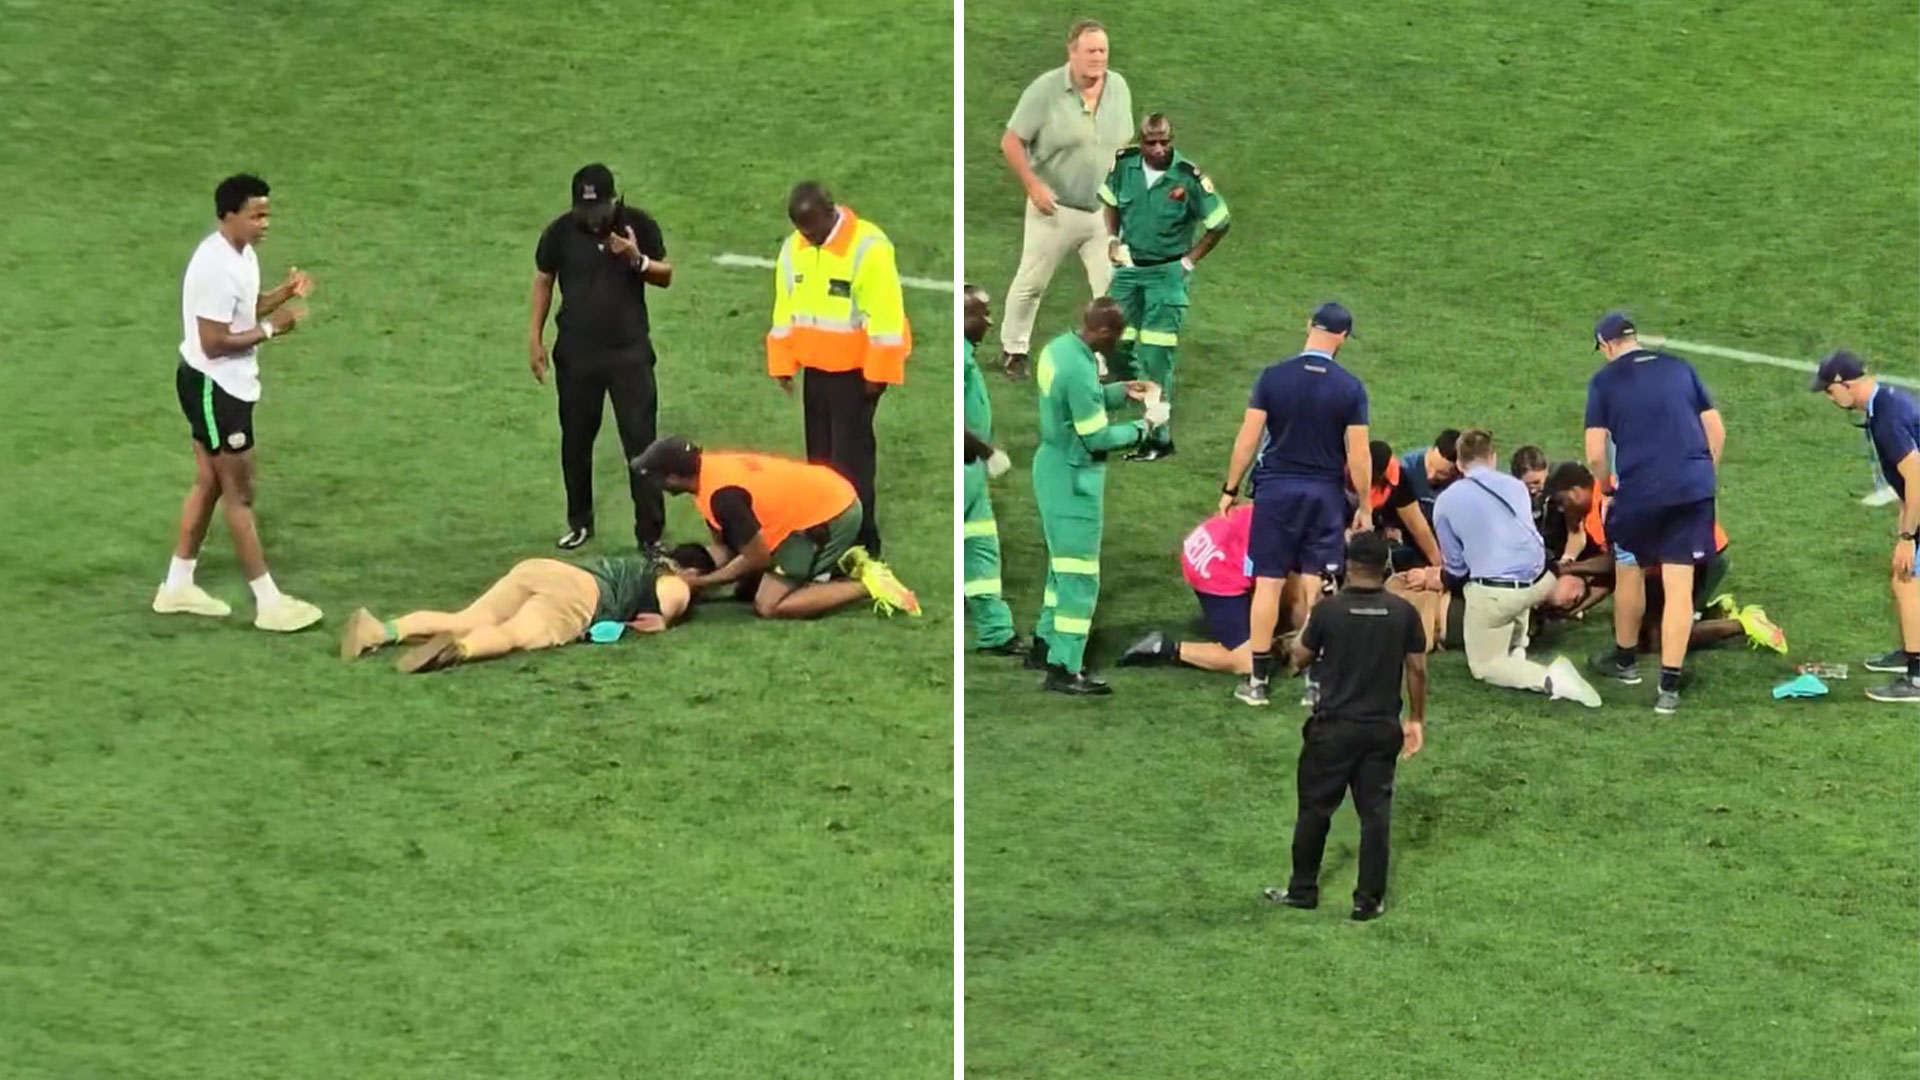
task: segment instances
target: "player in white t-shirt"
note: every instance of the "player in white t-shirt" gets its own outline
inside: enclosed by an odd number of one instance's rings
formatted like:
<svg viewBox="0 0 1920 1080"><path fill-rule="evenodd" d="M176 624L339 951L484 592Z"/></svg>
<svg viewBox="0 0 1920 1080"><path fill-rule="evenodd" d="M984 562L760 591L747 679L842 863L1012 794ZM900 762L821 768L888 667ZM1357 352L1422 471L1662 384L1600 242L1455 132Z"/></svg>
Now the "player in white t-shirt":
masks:
<svg viewBox="0 0 1920 1080"><path fill-rule="evenodd" d="M284 306L290 299L309 295L311 280L294 267L281 285L262 296L255 247L269 229L269 185L257 177L242 174L227 178L217 186L214 199L219 225L195 250L183 278L181 360L176 373L176 390L192 436L197 473L184 505L170 571L153 600L154 612L226 617L232 609L194 584L194 569L217 503L233 538L237 559L255 596L257 628L282 632L299 631L322 620L318 607L279 591L268 572L252 509L254 486L252 411L261 393L257 353L260 344L296 328L303 314Z"/></svg>

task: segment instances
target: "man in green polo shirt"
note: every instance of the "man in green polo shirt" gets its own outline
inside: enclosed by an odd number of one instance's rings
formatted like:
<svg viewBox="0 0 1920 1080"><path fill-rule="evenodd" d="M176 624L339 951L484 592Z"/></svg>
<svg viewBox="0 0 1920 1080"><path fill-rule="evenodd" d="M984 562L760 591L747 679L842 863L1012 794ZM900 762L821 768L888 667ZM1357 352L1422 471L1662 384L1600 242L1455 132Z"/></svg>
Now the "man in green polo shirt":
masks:
<svg viewBox="0 0 1920 1080"><path fill-rule="evenodd" d="M1003 599L997 526L988 490L988 478L1002 474L1009 463L1004 452L993 448L991 402L977 362L976 348L991 323L989 298L985 290L969 283L963 289L963 428L965 435L963 525L963 592L966 617L974 624L974 650L999 655L1018 655L1022 650L1009 610Z"/></svg>
<svg viewBox="0 0 1920 1080"><path fill-rule="evenodd" d="M1152 113L1141 123L1140 146L1121 149L1098 194L1104 205L1110 257L1116 267L1108 293L1119 303L1129 325L1119 344L1118 372L1125 378L1139 378L1159 384L1170 406L1174 382L1175 352L1189 302L1187 283L1195 267L1218 243L1231 224L1227 205L1198 166L1174 150L1172 125L1164 114ZM1130 456L1128 460L1155 461L1175 453L1169 426L1160 426L1148 445ZM1196 224L1202 231L1197 243L1193 239Z"/></svg>
<svg viewBox="0 0 1920 1080"><path fill-rule="evenodd" d="M1134 133L1130 90L1124 77L1108 69L1109 47L1106 31L1098 22L1082 21L1071 27L1067 42L1067 64L1038 76L1023 92L1002 136L1001 150L1026 193L1022 259L1006 299L1001 337L1006 371L1016 377L1024 372L1033 326L1041 301L1060 262L1071 253L1079 253L1094 297L1105 294L1111 274L1097 192L1118 150L1129 143Z"/></svg>
<svg viewBox="0 0 1920 1080"><path fill-rule="evenodd" d="M1138 447L1148 439L1152 425L1165 422L1165 402L1148 405L1145 420L1110 423L1108 412L1129 398L1145 401L1155 387L1142 381L1101 385L1095 353L1111 353L1127 323L1112 298L1100 297L1086 307L1079 332L1062 334L1046 345L1034 369L1039 395L1039 444L1032 463L1033 486L1049 557L1043 603L1028 664L1047 669L1044 689L1074 695L1110 694L1109 685L1085 672L1085 648L1099 591L1099 554L1104 515L1105 460L1108 452Z"/></svg>

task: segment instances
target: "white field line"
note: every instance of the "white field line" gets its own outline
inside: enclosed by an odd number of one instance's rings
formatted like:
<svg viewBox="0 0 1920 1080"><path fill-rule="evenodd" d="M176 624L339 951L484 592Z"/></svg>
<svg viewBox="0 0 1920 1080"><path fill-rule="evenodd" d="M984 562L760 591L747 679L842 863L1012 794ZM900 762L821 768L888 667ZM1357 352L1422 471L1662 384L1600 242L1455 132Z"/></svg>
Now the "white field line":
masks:
<svg viewBox="0 0 1920 1080"><path fill-rule="evenodd" d="M767 258L730 253L724 253L714 257L715 264L726 266L771 269L776 265L775 261ZM955 285L950 281L903 276L900 280L904 287L934 291L954 292Z"/></svg>
<svg viewBox="0 0 1920 1080"><path fill-rule="evenodd" d="M1818 371L1818 363L1779 357L1747 351L1684 341L1653 334L1642 336L1641 341L1656 348L1669 348L1680 353L1694 353L1731 359L1745 363L1775 367L1808 373ZM1920 380L1874 371L1874 376L1879 381L1907 388L1920 388Z"/></svg>

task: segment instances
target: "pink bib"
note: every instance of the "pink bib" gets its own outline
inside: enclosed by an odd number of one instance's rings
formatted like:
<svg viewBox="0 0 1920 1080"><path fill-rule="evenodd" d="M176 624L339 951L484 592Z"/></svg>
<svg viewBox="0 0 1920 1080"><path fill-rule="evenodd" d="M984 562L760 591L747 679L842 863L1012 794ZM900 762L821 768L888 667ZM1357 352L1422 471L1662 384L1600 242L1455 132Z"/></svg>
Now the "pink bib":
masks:
<svg viewBox="0 0 1920 1080"><path fill-rule="evenodd" d="M1243 504L1234 508L1225 518L1212 514L1186 537L1182 551L1182 568L1186 582L1199 593L1218 596L1238 596L1249 592L1252 584L1247 558L1247 549L1252 511L1251 504Z"/></svg>

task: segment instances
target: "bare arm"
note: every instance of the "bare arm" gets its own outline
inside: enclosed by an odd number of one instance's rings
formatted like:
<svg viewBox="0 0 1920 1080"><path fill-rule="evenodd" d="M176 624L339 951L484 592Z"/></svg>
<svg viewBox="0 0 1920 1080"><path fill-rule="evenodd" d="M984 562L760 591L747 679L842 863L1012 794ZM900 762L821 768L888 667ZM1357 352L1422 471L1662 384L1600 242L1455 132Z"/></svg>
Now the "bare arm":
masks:
<svg viewBox="0 0 1920 1080"><path fill-rule="evenodd" d="M664 258L654 259L649 257L645 269L640 272L640 276L645 283L663 289L671 287L674 266Z"/></svg>
<svg viewBox="0 0 1920 1080"><path fill-rule="evenodd" d="M1903 481L1905 494L1902 500L1899 522L1899 530L1903 535L1920 530L1920 449L1909 453L1898 463L1897 470Z"/></svg>
<svg viewBox="0 0 1920 1080"><path fill-rule="evenodd" d="M1722 456L1725 439L1725 431L1722 419L1717 409L1709 409L1699 414L1706 438L1711 458L1717 471Z"/></svg>
<svg viewBox="0 0 1920 1080"><path fill-rule="evenodd" d="M1236 436L1231 453L1229 468L1222 490L1223 495L1237 491L1258 447L1260 435L1266 424L1267 416L1265 410L1250 408L1245 413L1242 426Z"/></svg>
<svg viewBox="0 0 1920 1080"><path fill-rule="evenodd" d="M1186 257L1189 262L1197 264L1209 254L1224 236L1228 230L1228 226L1224 225L1218 228L1206 231L1195 246Z"/></svg>
<svg viewBox="0 0 1920 1080"><path fill-rule="evenodd" d="M1032 169L1025 143L1018 134L1011 130L1005 130L1000 143L1003 155L1024 188L1030 191L1040 180Z"/></svg>
<svg viewBox="0 0 1920 1080"><path fill-rule="evenodd" d="M1397 509L1397 514L1406 531L1431 567L1442 567L1442 556L1438 542L1417 501Z"/></svg>
<svg viewBox="0 0 1920 1080"><path fill-rule="evenodd" d="M1361 499L1351 522L1353 532L1365 531L1371 528L1372 517L1365 495L1370 489L1371 455L1369 444L1369 428L1363 424L1348 425L1345 431L1348 479L1352 491L1361 493Z"/></svg>
<svg viewBox="0 0 1920 1080"><path fill-rule="evenodd" d="M545 326L551 309L555 277L551 274L536 270L532 286L532 314L529 333L531 342L537 344L543 342Z"/></svg>
<svg viewBox="0 0 1920 1080"><path fill-rule="evenodd" d="M1119 239L1121 231L1120 215L1116 207L1103 204L1103 217L1108 237L1111 242Z"/></svg>
<svg viewBox="0 0 1920 1080"><path fill-rule="evenodd" d="M702 587L730 584L750 575L763 572L773 565L772 555L765 542L764 533L756 533L751 541L731 559L710 574L698 576L688 582L695 587Z"/></svg>
<svg viewBox="0 0 1920 1080"><path fill-rule="evenodd" d="M288 302L294 296L295 284L289 281L266 293L260 295L256 303L256 317L263 317L270 314Z"/></svg>
<svg viewBox="0 0 1920 1080"><path fill-rule="evenodd" d="M228 325L215 320L197 318L198 337L202 353L211 360L246 352L269 338L263 325L246 331L236 332ZM291 322L284 318L274 322L276 333L283 329L277 322Z"/></svg>
<svg viewBox="0 0 1920 1080"><path fill-rule="evenodd" d="M1592 474L1600 483L1602 492L1610 493L1610 472L1607 459L1607 446L1610 432L1607 428L1590 427L1585 430L1584 448L1588 467Z"/></svg>
<svg viewBox="0 0 1920 1080"><path fill-rule="evenodd" d="M1302 635L1296 635L1289 648L1288 659L1288 669L1290 674L1297 674L1307 668L1316 658L1315 653L1304 645L1301 639Z"/></svg>

